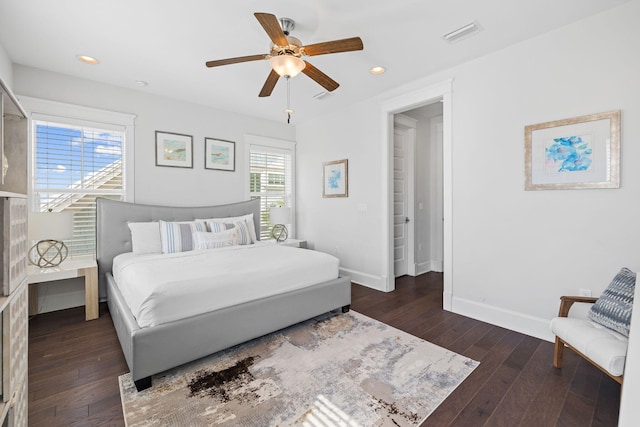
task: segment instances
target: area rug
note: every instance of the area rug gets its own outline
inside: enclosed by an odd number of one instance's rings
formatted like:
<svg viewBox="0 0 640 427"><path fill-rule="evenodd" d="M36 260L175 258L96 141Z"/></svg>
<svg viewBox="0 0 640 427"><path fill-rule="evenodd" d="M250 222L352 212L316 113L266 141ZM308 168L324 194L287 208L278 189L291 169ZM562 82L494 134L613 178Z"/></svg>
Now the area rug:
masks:
<svg viewBox="0 0 640 427"><path fill-rule="evenodd" d="M478 366L477 362L352 311L346 314L326 314L154 376L152 388L137 393L129 373L119 377L124 416L127 426L417 426Z"/></svg>

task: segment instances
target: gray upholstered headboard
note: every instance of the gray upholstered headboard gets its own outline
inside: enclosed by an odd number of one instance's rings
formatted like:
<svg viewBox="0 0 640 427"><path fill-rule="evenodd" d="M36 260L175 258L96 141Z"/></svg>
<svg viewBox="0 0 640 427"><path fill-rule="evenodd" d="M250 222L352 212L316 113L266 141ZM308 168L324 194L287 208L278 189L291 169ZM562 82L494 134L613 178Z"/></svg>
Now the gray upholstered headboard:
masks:
<svg viewBox="0 0 640 427"><path fill-rule="evenodd" d="M260 199L256 199L224 205L203 207L181 207L146 205L113 200L104 198L97 198L96 231L97 245L96 250L98 267L99 287L99 297L103 300L106 296L106 280L105 273L111 272L113 259L117 255L132 251L131 234L127 224L131 222L140 222L164 220L169 221L183 221L197 219L233 217L253 213L257 239L260 235Z"/></svg>

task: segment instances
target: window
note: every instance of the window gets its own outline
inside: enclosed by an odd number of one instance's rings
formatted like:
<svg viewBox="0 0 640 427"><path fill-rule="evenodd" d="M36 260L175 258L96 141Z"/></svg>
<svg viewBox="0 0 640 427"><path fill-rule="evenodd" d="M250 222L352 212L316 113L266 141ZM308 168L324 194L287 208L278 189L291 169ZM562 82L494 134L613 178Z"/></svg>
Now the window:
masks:
<svg viewBox="0 0 640 427"><path fill-rule="evenodd" d="M73 212L73 237L64 240L69 249L69 257L95 257L95 197L106 197L121 200L124 194L123 181L122 153L124 142L124 129L104 129L55 121L33 120L34 160L32 203L32 211Z"/></svg>
<svg viewBox="0 0 640 427"><path fill-rule="evenodd" d="M260 198L261 202L260 233L260 239L269 239L272 226L269 221L269 208L277 206L288 206L294 208L294 188L293 184L295 148L294 143L251 136L247 136L249 151L249 198ZM290 236L294 234L292 227L289 227Z"/></svg>
<svg viewBox="0 0 640 427"><path fill-rule="evenodd" d="M95 197L101 197L124 200L132 200L134 186L133 177L134 115L21 96L21 101L30 118L29 175L29 205L31 211L65 211L73 213L73 238L63 239L69 250L69 257L95 257Z"/></svg>

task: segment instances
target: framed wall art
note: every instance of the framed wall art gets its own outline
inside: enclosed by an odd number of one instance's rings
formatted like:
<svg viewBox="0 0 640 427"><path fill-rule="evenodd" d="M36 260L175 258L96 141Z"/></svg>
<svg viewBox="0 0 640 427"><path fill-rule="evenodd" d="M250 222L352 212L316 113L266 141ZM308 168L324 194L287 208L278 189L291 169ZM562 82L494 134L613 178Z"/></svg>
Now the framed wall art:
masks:
<svg viewBox="0 0 640 427"><path fill-rule="evenodd" d="M156 143L156 166L176 167L187 168L193 168L193 140L192 136L188 135L159 131L155 131Z"/></svg>
<svg viewBox="0 0 640 427"><path fill-rule="evenodd" d="M205 169L221 170L226 171L235 171L235 142L211 138L205 138Z"/></svg>
<svg viewBox="0 0 640 427"><path fill-rule="evenodd" d="M348 159L333 161L323 163L323 198L338 197L348 197Z"/></svg>
<svg viewBox="0 0 640 427"><path fill-rule="evenodd" d="M525 190L547 190L609 188L620 188L620 110L608 112L526 126L525 131Z"/></svg>

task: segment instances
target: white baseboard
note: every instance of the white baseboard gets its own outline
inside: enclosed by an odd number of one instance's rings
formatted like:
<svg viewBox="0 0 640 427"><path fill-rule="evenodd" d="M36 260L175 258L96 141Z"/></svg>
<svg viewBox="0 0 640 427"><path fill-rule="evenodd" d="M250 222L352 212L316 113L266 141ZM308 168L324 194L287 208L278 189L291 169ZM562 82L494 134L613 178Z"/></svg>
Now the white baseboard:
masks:
<svg viewBox="0 0 640 427"><path fill-rule="evenodd" d="M443 272L443 261L439 260L432 260L430 261L431 265L430 268L432 269L429 271L438 272Z"/></svg>
<svg viewBox="0 0 640 427"><path fill-rule="evenodd" d="M382 277L376 276L361 272L340 267L339 272L340 276L349 276L352 282L378 290L386 292L386 285L385 281Z"/></svg>
<svg viewBox="0 0 640 427"><path fill-rule="evenodd" d="M443 272L443 265L442 261L434 260L429 260L415 264L415 275L418 275L430 272Z"/></svg>
<svg viewBox="0 0 640 427"><path fill-rule="evenodd" d="M554 342L555 337L550 330L550 320L516 312L502 308L457 297L453 297L451 311L456 313L521 333L547 341Z"/></svg>

